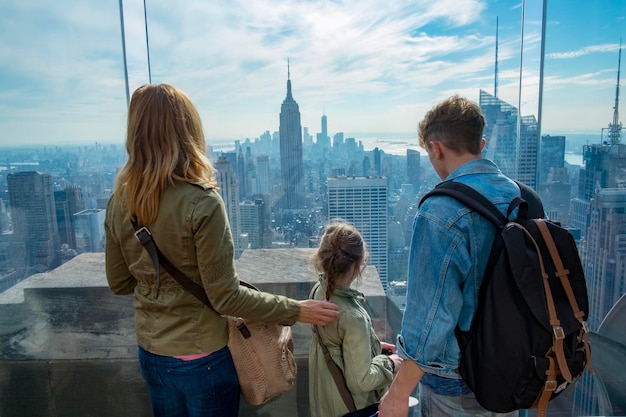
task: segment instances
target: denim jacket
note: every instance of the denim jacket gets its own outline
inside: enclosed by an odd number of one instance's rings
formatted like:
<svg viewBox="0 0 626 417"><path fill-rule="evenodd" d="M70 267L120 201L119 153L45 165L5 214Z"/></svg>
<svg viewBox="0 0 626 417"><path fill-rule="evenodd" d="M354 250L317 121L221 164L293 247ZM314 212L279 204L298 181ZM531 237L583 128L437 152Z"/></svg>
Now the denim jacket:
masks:
<svg viewBox="0 0 626 417"><path fill-rule="evenodd" d="M479 290L495 233L495 227L480 215L469 210L465 205L448 196L435 196L426 200L419 209L414 221L409 262L406 309L403 316L401 333L398 337L398 354L405 359L415 361L425 373L459 380L458 370L460 352L454 333L457 322L462 330L468 330L475 312ZM510 200L520 195L520 189L512 180L502 174L494 163L486 159L477 159L466 163L454 170L446 179L464 183L476 189L497 206L505 216Z"/></svg>

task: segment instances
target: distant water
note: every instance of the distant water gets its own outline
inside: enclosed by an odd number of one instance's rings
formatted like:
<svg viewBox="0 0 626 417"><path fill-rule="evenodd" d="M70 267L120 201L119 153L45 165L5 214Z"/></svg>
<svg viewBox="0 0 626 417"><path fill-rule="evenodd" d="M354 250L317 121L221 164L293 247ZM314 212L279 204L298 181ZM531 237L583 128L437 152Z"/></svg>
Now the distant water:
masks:
<svg viewBox="0 0 626 417"><path fill-rule="evenodd" d="M344 140L348 138L354 138L357 143L362 142L364 147L365 151L371 151L377 148L383 150L386 154L397 155L406 155L406 150L409 149L415 150L425 154L425 151L419 146L417 134L401 134L370 134L354 135L344 134ZM235 140L224 141L220 140L209 141L208 142L214 152L230 152L235 150ZM245 143L242 139L241 143Z"/></svg>
<svg viewBox="0 0 626 417"><path fill-rule="evenodd" d="M568 164L573 165L577 165L581 166L583 165L582 158L582 153L566 152L565 156L565 160Z"/></svg>
<svg viewBox="0 0 626 417"><path fill-rule="evenodd" d="M419 146L417 133L382 133L374 134L370 133L354 134L344 134L344 138L354 137L357 143L361 141L366 151L371 151L377 147L388 154L395 155L406 155L406 150L410 149L418 151L424 155L427 153ZM568 163L574 165L582 165L582 149L583 145L599 143L601 140L600 135L594 134L548 132L547 134L554 136L566 136L566 153L565 158ZM235 141L231 140L226 141L222 140L209 141L209 146L210 144L214 152L226 152L235 150Z"/></svg>

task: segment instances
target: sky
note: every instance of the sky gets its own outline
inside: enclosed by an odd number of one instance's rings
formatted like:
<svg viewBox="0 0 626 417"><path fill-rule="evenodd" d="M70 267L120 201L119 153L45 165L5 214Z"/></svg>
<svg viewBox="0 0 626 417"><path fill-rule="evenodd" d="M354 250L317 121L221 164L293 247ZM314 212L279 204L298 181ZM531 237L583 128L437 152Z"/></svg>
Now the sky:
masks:
<svg viewBox="0 0 626 417"><path fill-rule="evenodd" d="M498 97L521 109L521 114L538 116L542 2L498 0L281 0L184 1L146 0L147 40L143 0L125 0L123 5L125 45L130 93L147 82L172 84L188 94L199 109L208 142L254 139L266 131L278 131L280 106L286 95L288 63L293 95L300 108L302 124L313 136L321 130L321 115L327 115L329 135L385 137L415 136L416 125L431 106L456 93L478 102L480 88L494 94L496 23L498 28ZM0 2L0 135L0 145L26 144L119 143L124 141L127 105L119 0L22 0ZM582 133L599 136L612 120L615 101L620 38L626 38L626 0L549 0L547 7L542 119L542 134Z"/></svg>

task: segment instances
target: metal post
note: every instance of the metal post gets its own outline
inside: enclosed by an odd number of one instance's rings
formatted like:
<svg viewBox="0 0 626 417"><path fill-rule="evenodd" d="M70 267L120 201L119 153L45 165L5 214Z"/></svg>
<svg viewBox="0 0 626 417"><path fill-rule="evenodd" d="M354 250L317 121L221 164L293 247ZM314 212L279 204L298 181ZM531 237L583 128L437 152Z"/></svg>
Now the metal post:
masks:
<svg viewBox="0 0 626 417"><path fill-rule="evenodd" d="M535 171L535 183L538 189L539 183L539 171L544 168L541 166L540 149L541 151L542 117L543 85L544 77L544 64L545 52L546 24L547 4L548 0L543 0L542 23L541 43L540 62L539 80L538 101L538 108L537 147L537 157L536 164L537 168Z"/></svg>
<svg viewBox="0 0 626 417"><path fill-rule="evenodd" d="M150 52L149 45L148 30L147 17L146 4L146 0L143 1L144 9L144 14L145 30L146 42L147 54L148 70L149 80L149 84L152 84L151 75L151 71Z"/></svg>
<svg viewBox="0 0 626 417"><path fill-rule="evenodd" d="M123 10L123 0L119 0L120 19L121 25L122 48L123 52L124 73L126 94L127 107L129 106L130 98L128 77L127 58L125 42L125 30Z"/></svg>

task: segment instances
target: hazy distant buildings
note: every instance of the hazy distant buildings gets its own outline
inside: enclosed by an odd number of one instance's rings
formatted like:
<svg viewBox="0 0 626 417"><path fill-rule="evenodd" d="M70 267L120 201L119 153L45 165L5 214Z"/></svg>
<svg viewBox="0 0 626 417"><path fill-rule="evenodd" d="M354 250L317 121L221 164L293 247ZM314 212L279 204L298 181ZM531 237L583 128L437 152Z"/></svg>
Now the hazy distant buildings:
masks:
<svg viewBox="0 0 626 417"><path fill-rule="evenodd" d="M579 197L586 200L590 200L594 195L596 189L609 188L626 188L626 145L618 143L614 144L607 144L595 144L583 146L583 161L584 165L579 174Z"/></svg>
<svg viewBox="0 0 626 417"><path fill-rule="evenodd" d="M538 188L540 189L542 184L546 182L551 168L557 167L559 168L564 167L566 136L559 136L543 135L541 139L541 145L540 162L538 172L539 181Z"/></svg>
<svg viewBox="0 0 626 417"><path fill-rule="evenodd" d="M270 167L269 156L265 155L261 155L256 158L257 163L256 166L256 183L257 193L263 195L270 195L272 186L271 179L271 171Z"/></svg>
<svg viewBox="0 0 626 417"><path fill-rule="evenodd" d="M99 209L87 209L73 214L75 229L75 238L76 246L75 248L78 253L93 252L104 252L104 222L106 211Z"/></svg>
<svg viewBox="0 0 626 417"><path fill-rule="evenodd" d="M243 250L240 240L241 229L240 225L239 196L239 187L237 177L232 165L225 156L220 155L215 163L216 176L218 187L218 191L223 199L230 226L235 248L235 258L238 259Z"/></svg>
<svg viewBox="0 0 626 417"><path fill-rule="evenodd" d="M321 131L316 136L316 147L319 152L323 152L326 150L330 149L330 138L328 134L327 120L327 116L325 114L321 116Z"/></svg>
<svg viewBox="0 0 626 417"><path fill-rule="evenodd" d="M13 240L14 248L13 255L26 260L26 266L47 269L56 267L56 250L59 245L58 231L54 199L52 188L51 175L32 171L8 174L7 179L9 203L13 228Z"/></svg>
<svg viewBox="0 0 626 417"><path fill-rule="evenodd" d="M376 267L384 289L387 290L388 280L388 196L387 179L382 177L330 177L327 184L328 194L328 211L329 219L341 218L350 222L361 232L367 245L369 256L368 264Z"/></svg>
<svg viewBox="0 0 626 417"><path fill-rule="evenodd" d="M420 159L421 155L419 151L411 149L407 149L406 154L407 175L408 183L413 185L413 190L416 194L419 189L420 185L420 174L421 164Z"/></svg>
<svg viewBox="0 0 626 417"><path fill-rule="evenodd" d="M282 187L282 193L279 199L279 205L281 209L288 210L298 209L302 208L304 199L302 187L304 186L303 177L303 151L301 118L299 107L292 95L290 75L288 69L287 94L281 106L279 131L280 143L280 156Z"/></svg>
<svg viewBox="0 0 626 417"><path fill-rule="evenodd" d="M551 167L545 181L540 189L540 193L546 214L550 219L561 222L565 225L571 225L570 213L571 199L571 185L569 182L569 175L566 167Z"/></svg>
<svg viewBox="0 0 626 417"><path fill-rule="evenodd" d="M263 233L265 229L265 210L263 198L258 198L253 201L244 201L239 204L241 225L241 232L248 235L249 249L258 249L263 248Z"/></svg>
<svg viewBox="0 0 626 417"><path fill-rule="evenodd" d="M69 185L63 190L54 192L55 207L56 211L58 227L58 232L61 244L66 244L73 249L77 249L75 234L74 214L85 210L85 204L80 186L75 185Z"/></svg>

